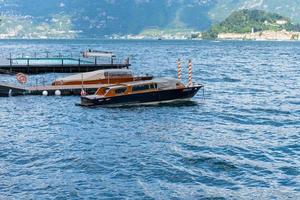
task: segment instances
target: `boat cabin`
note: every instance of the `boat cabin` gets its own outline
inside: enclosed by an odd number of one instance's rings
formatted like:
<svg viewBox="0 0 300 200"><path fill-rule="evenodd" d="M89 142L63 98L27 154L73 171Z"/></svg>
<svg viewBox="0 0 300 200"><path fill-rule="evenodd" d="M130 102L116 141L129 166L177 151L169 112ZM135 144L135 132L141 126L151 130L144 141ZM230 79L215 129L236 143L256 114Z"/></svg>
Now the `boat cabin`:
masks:
<svg viewBox="0 0 300 200"><path fill-rule="evenodd" d="M158 79L153 79L153 81L143 81L133 82L116 85L106 86L99 88L95 94L95 95L108 97L112 97L121 95L125 95L142 93L158 91L163 90L184 88L185 86L180 82L176 79L165 79L162 78Z"/></svg>

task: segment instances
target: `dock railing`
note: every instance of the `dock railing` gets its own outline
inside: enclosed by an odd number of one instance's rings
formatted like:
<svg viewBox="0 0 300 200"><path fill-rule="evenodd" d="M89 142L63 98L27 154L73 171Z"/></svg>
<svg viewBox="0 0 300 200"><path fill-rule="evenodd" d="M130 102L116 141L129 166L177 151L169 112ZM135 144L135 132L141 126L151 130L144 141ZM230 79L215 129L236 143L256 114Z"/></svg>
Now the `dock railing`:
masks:
<svg viewBox="0 0 300 200"><path fill-rule="evenodd" d="M85 57L81 54L71 52L67 53L63 53L53 54L47 51L44 52L22 53L15 54L11 53L4 55L0 56L0 65L19 66L28 66L26 67L37 65L43 65L47 66L52 65L62 65L60 66L69 65L76 65L80 66L87 65L101 65L105 64L107 65L112 64L110 65L117 64L129 64L129 58L121 59L113 55L112 57Z"/></svg>

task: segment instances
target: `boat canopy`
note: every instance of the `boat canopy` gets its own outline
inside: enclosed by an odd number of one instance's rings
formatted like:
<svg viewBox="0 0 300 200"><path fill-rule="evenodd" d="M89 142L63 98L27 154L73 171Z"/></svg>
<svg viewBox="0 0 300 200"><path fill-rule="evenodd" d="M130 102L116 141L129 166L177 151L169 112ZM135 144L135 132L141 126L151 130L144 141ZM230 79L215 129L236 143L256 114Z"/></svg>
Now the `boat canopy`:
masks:
<svg viewBox="0 0 300 200"><path fill-rule="evenodd" d="M105 79L113 78L118 77L133 77L133 72L132 74L131 70L125 69L107 69L103 70L99 70L90 72L82 73L77 74L69 76L55 80L55 82L64 82L64 83L76 81L89 81Z"/></svg>
<svg viewBox="0 0 300 200"><path fill-rule="evenodd" d="M139 81L127 83L121 84L124 85L130 85L132 86L136 85L149 84L153 83L157 84L157 89L163 90L174 89L178 88L178 86L184 86L178 79L174 78L167 77L163 77L161 78L155 78L151 80L143 81Z"/></svg>
<svg viewBox="0 0 300 200"><path fill-rule="evenodd" d="M105 51L89 50L88 51L82 52L83 56L84 57L88 57L86 58L91 57L115 57L115 55L111 52Z"/></svg>
<svg viewBox="0 0 300 200"><path fill-rule="evenodd" d="M165 77L163 78L156 78L152 80L154 81L152 82L157 83L157 88L162 90L171 89L176 89L179 85L183 85L179 80L174 78Z"/></svg>

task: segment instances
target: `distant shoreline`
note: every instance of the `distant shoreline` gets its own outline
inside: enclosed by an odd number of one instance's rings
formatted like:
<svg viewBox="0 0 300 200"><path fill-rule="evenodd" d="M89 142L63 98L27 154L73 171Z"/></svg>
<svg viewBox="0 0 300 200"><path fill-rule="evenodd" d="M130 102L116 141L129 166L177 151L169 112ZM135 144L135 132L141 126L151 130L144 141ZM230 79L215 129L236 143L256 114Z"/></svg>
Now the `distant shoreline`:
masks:
<svg viewBox="0 0 300 200"><path fill-rule="evenodd" d="M230 33L230 35L224 35L221 37L214 40L212 39L199 39L201 38L195 39L163 39L159 40L155 38L139 39L121 39L99 38L49 38L45 39L37 38L1 38L0 41L61 41L65 40L63 41L86 40L93 40L114 41L158 41L156 42L163 41L205 41L216 42L235 41L244 42L242 41L249 42L300 42L300 38L299 40L285 39L275 38L277 39L271 39L259 37L255 38L251 38L249 39L243 36L236 36L232 37L232 34L236 34L234 33Z"/></svg>
<svg viewBox="0 0 300 200"><path fill-rule="evenodd" d="M218 35L218 39L221 40L240 40L259 41L300 41L300 32L291 32L283 30L284 31L266 31L251 33L219 33Z"/></svg>

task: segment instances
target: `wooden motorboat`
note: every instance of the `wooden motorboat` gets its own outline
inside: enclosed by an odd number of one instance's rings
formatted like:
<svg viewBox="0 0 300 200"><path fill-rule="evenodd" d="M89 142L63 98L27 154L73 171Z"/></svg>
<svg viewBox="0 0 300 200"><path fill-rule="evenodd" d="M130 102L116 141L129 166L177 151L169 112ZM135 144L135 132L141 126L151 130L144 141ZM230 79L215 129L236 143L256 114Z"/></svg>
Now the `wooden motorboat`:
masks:
<svg viewBox="0 0 300 200"><path fill-rule="evenodd" d="M155 79L144 81L131 82L119 84L115 84L107 85L98 89L94 95L81 96L81 101L80 106L96 106L117 105L121 105L140 104L160 102L176 100L189 99L193 97L204 85L194 85L186 86L177 79L171 78L155 78Z"/></svg>
<svg viewBox="0 0 300 200"><path fill-rule="evenodd" d="M120 83L137 81L146 80L150 80L154 77L150 76L134 76L132 72L133 71L131 71L127 69L108 69L104 70L99 70L91 72L77 74L58 79L57 79L51 84L54 85L79 85L100 84L116 84Z"/></svg>

